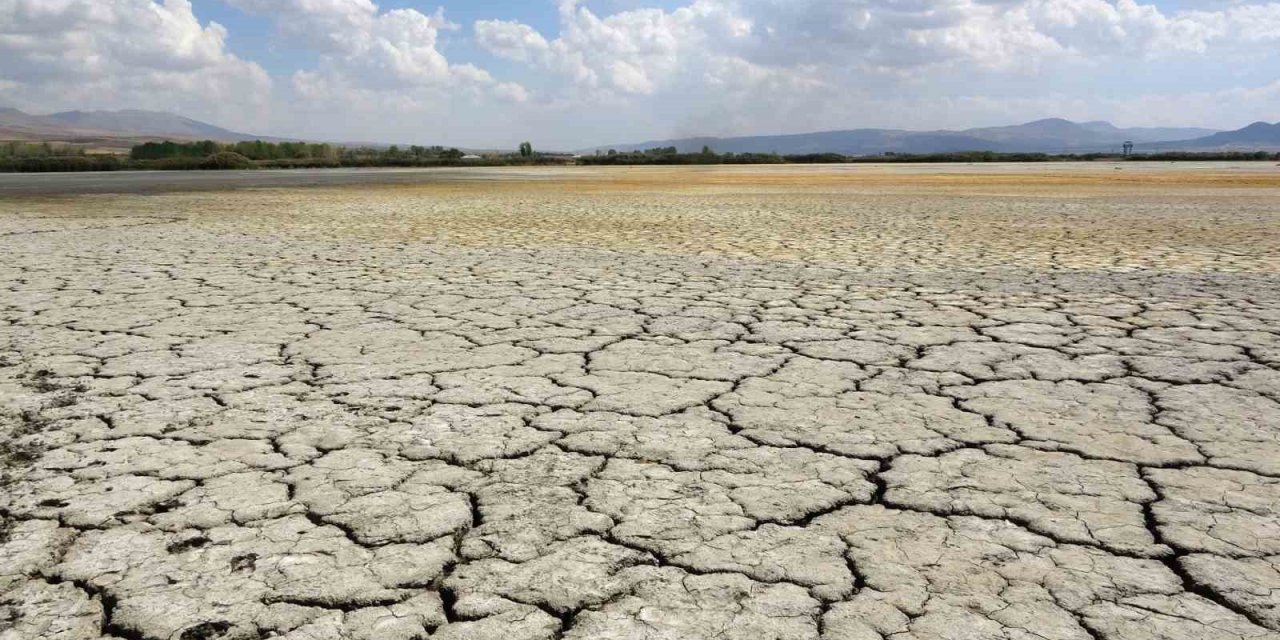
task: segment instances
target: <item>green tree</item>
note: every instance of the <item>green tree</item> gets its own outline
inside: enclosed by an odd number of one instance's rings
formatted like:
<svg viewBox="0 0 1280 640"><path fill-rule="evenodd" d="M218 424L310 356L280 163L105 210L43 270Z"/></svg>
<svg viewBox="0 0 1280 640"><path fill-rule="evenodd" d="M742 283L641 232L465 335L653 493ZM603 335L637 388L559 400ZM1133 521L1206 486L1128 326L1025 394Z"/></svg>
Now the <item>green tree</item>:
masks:
<svg viewBox="0 0 1280 640"><path fill-rule="evenodd" d="M240 154L229 151L223 151L211 155L202 161L200 167L204 169L226 170L229 169L249 169L253 168L254 164L250 159Z"/></svg>
<svg viewBox="0 0 1280 640"><path fill-rule="evenodd" d="M531 143L526 141L521 143L519 147L519 153L521 157L526 158L531 158L534 154L533 148Z"/></svg>

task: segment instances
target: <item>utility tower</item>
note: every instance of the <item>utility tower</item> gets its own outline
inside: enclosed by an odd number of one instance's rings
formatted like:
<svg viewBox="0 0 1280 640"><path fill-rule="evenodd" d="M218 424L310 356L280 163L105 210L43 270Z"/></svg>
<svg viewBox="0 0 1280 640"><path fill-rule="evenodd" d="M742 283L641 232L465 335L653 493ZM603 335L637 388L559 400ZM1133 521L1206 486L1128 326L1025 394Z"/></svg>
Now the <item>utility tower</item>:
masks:
<svg viewBox="0 0 1280 640"><path fill-rule="evenodd" d="M1123 156L1128 157L1132 154L1134 145L1133 141L1125 141L1123 144Z"/></svg>

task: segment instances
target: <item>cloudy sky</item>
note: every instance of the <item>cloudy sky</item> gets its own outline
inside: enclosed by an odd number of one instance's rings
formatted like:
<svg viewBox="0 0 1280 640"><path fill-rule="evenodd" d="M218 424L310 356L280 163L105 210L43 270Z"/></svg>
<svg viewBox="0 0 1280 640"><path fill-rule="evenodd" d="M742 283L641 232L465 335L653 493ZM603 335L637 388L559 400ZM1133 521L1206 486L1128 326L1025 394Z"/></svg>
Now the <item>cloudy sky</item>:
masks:
<svg viewBox="0 0 1280 640"><path fill-rule="evenodd" d="M1237 128L1255 120L1280 121L1280 2L1238 0L0 0L0 104L39 113L71 109L164 109L249 132L325 139L509 147L529 138L540 148L567 148L680 136L795 132L857 127L954 128L1012 123L1050 116L1110 120L1122 126L1181 125Z"/></svg>

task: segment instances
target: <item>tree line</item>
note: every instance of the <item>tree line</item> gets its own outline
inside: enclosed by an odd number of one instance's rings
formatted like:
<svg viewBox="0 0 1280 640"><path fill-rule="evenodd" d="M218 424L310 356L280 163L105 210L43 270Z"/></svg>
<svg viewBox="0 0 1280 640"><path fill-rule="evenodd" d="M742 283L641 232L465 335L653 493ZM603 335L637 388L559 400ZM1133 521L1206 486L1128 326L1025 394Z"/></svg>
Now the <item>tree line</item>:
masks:
<svg viewBox="0 0 1280 640"><path fill-rule="evenodd" d="M208 169L246 169L370 167L497 166L555 164L604 165L711 165L734 164L912 163L1036 162L1113 160L1138 161L1244 161L1280 160L1280 152L1163 152L1125 156L1102 153L1072 154L1019 153L972 151L920 154L890 153L874 156L851 156L835 153L781 155L776 153L718 153L706 145L697 153L683 153L673 146L623 152L613 151L574 158L563 154L537 153L530 142L522 142L516 152L467 157L461 149L432 146L349 147L324 143L249 141L224 143L206 140L193 142L149 142L134 146L127 156L87 153L83 147L45 142L0 142L0 172L103 171L130 169L185 170Z"/></svg>
<svg viewBox="0 0 1280 640"><path fill-rule="evenodd" d="M183 168L222 168L227 165L238 168L351 167L380 166L431 166L456 164L462 161L466 154L455 148L413 145L403 148L395 144L385 148L337 146L325 143L246 141L223 143L206 140L195 142L150 142L135 146L130 151L129 160L142 168L178 169Z"/></svg>
<svg viewBox="0 0 1280 640"><path fill-rule="evenodd" d="M0 171L9 172L21 171L25 172L42 171L90 171L119 169L119 160L113 156L88 155L82 147L46 142L0 141Z"/></svg>
<svg viewBox="0 0 1280 640"><path fill-rule="evenodd" d="M698 153L681 153L674 147L660 147L639 151L620 152L613 150L579 158L578 163L584 165L659 165L766 164L891 163L941 163L1048 162L1112 160L1135 161L1251 161L1280 160L1280 153L1264 152L1164 152L1124 156L1106 153L1060 154L1020 152L970 151L929 153L888 153L872 156L853 156L836 153L821 153L780 155L775 153L730 153L718 154L706 146Z"/></svg>
<svg viewBox="0 0 1280 640"><path fill-rule="evenodd" d="M0 141L0 158L56 157L71 156L85 156L85 150L81 147L77 147L69 145L47 142Z"/></svg>
<svg viewBox="0 0 1280 640"><path fill-rule="evenodd" d="M364 146L350 147L325 143L250 141L223 143L210 140L183 142L166 140L135 145L127 155L86 153L83 147L45 143L0 142L0 171L15 172L146 170L257 169L361 167L422 167L472 165L487 166L562 164L572 160L567 155L536 153L530 143L522 143L517 152L504 154L496 153L470 157L458 148L419 145L382 147Z"/></svg>
<svg viewBox="0 0 1280 640"><path fill-rule="evenodd" d="M680 153L675 146L654 148L641 151L621 152L611 149L606 153L579 157L577 163L583 165L703 165L726 164L781 164L787 162L786 158L775 153L730 153L718 154L705 145L699 153Z"/></svg>

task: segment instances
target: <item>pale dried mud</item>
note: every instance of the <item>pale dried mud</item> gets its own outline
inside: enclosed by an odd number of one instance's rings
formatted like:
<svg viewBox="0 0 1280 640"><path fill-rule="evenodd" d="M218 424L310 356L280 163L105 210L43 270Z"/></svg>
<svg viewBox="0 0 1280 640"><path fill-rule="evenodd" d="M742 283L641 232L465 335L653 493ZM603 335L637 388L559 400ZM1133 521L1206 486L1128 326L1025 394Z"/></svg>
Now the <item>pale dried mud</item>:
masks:
<svg viewBox="0 0 1280 640"><path fill-rule="evenodd" d="M143 193L7 195L0 204L0 639L96 640L735 639L909 640L1280 639L1280 171L1273 167L1066 166L611 169L444 172L414 183L236 189L160 188Z"/></svg>

